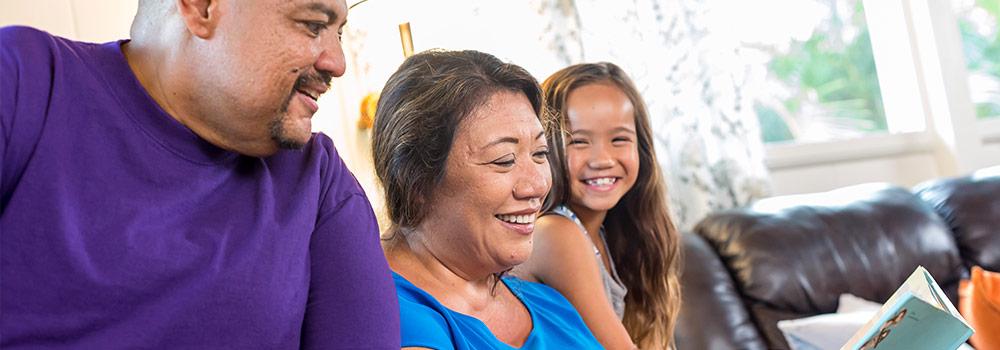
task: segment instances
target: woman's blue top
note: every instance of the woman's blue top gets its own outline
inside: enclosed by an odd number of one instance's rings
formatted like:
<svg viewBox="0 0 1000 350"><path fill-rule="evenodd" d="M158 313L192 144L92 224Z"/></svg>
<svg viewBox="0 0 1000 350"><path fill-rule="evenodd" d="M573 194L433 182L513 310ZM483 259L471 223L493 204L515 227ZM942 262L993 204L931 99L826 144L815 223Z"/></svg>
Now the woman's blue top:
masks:
<svg viewBox="0 0 1000 350"><path fill-rule="evenodd" d="M402 347L423 347L440 350L451 349L461 350L468 349L517 349L497 339L484 323L473 317L446 308L433 297L394 272L393 276L400 304ZM533 327L521 349L602 349L573 306L560 294L555 290L542 284L529 282L508 276L501 280L524 305L530 313Z"/></svg>

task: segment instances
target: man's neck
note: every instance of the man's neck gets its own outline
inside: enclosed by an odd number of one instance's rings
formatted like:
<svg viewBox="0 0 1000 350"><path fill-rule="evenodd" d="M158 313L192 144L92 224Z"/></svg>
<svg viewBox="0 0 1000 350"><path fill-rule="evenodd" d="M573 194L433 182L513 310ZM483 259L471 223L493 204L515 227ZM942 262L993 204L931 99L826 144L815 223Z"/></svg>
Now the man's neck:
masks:
<svg viewBox="0 0 1000 350"><path fill-rule="evenodd" d="M163 79L171 76L170 72L162 71L166 68L175 66L164 61L169 59L171 53L165 52L158 52L156 46L133 41L122 44L122 51L130 68L142 86L158 105L168 114L183 124L188 125L185 121L184 113L172 102L176 95L169 93L170 82Z"/></svg>
<svg viewBox="0 0 1000 350"><path fill-rule="evenodd" d="M195 117L196 111L192 110L191 95L192 85L185 83L188 73L185 60L176 60L177 52L168 49L164 49L164 45L134 41L130 41L122 45L122 51L131 70L146 91L163 111L204 139L220 147L224 144L216 134Z"/></svg>
<svg viewBox="0 0 1000 350"><path fill-rule="evenodd" d="M133 41L123 44L122 50L131 70L143 87L164 112L203 139L220 148L244 154L258 156L273 154L276 150L276 146L268 140L261 142L257 140L235 140L214 128L202 116L210 115L210 111L199 109L196 101L198 85L192 77L192 71L188 66L191 59L178 59L178 57L187 56L180 52L181 48L167 48L163 45Z"/></svg>

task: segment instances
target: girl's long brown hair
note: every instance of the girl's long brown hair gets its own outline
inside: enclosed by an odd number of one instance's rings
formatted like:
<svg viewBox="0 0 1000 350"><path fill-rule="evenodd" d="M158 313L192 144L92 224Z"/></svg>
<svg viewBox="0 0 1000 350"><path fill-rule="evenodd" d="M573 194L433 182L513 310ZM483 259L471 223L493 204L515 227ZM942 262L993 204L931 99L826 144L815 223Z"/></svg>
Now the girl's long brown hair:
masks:
<svg viewBox="0 0 1000 350"><path fill-rule="evenodd" d="M680 259L679 235L670 218L664 180L656 161L648 112L640 95L629 77L616 64L602 63L572 65L555 73L543 82L542 87L546 103L554 113L557 123L546 132L549 139L553 185L544 205L543 212L568 202L569 182L565 159L564 132L569 129L565 106L570 93L581 86L594 83L612 83L628 96L635 110L635 124L638 141L639 169L636 183L607 214L604 224L610 256L623 283L628 289L625 299L624 325L634 342L642 349L665 349L673 346L673 333L681 300L678 274Z"/></svg>

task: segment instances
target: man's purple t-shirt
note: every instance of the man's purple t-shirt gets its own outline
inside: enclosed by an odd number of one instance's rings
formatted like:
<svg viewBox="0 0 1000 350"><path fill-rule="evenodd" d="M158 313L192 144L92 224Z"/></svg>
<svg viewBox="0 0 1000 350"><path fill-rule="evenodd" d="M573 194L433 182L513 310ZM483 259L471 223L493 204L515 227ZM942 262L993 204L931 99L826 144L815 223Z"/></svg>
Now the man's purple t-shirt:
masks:
<svg viewBox="0 0 1000 350"><path fill-rule="evenodd" d="M378 226L366 196L326 136L317 133L302 151L282 151L268 158L245 157L211 145L164 112L146 92L129 68L118 42L95 44L75 42L24 27L0 28L0 195L0 348L254 348L399 348L399 310L393 282L378 240Z"/></svg>

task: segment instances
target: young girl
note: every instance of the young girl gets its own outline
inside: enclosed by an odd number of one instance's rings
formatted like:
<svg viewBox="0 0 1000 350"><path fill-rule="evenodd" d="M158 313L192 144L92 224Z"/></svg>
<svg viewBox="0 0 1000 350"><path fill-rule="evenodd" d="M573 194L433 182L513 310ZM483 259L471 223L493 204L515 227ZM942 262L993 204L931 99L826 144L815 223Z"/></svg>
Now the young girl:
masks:
<svg viewBox="0 0 1000 350"><path fill-rule="evenodd" d="M534 250L529 260L515 269L514 273L524 278L544 283L560 291L577 309L598 340L609 349L666 349L672 346L674 325L680 305L680 290L678 279L679 236L669 217L664 183L656 162L649 120L645 106L633 83L620 68L610 63L572 65L555 73L542 84L546 102L559 120L547 133L551 147L550 158L553 174L553 185L535 227Z"/></svg>

